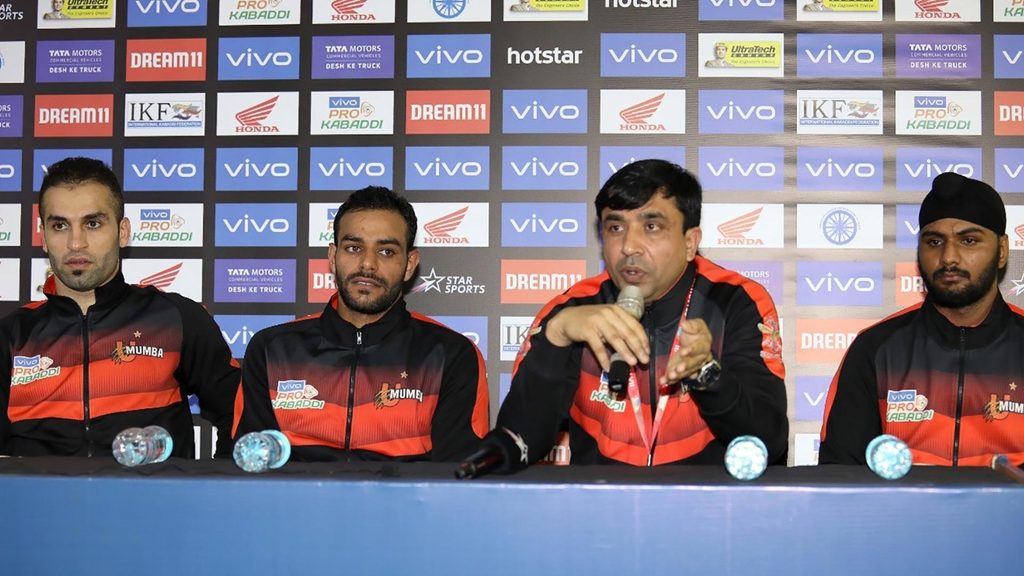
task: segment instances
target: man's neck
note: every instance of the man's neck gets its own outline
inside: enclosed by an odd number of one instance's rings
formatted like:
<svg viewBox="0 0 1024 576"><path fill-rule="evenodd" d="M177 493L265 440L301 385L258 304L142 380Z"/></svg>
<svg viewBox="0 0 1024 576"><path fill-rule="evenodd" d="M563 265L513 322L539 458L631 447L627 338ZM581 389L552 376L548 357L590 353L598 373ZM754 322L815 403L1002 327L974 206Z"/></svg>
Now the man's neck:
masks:
<svg viewBox="0 0 1024 576"><path fill-rule="evenodd" d="M95 304L96 300L95 290L84 292L75 291L63 285L58 280L57 287L57 294L71 299L77 303L83 315L85 315L90 307Z"/></svg>
<svg viewBox="0 0 1024 576"><path fill-rule="evenodd" d="M994 285L992 290L976 302L957 308L952 308L935 305L935 308L950 322L958 327L972 328L981 324L988 316L996 299L997 289Z"/></svg>

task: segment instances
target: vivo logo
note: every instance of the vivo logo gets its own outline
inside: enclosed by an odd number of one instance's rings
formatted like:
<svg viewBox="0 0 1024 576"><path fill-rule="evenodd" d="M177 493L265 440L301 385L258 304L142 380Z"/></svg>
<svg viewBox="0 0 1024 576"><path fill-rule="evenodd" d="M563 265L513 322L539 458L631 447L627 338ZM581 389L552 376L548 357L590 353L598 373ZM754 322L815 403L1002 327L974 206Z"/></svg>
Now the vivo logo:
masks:
<svg viewBox="0 0 1024 576"><path fill-rule="evenodd" d="M913 99L914 107L917 108L945 108L947 100L946 97L915 96Z"/></svg>
<svg viewBox="0 0 1024 576"><path fill-rule="evenodd" d="M823 49L813 51L805 49L805 53L811 62L816 63L832 63L846 64L853 62L860 64L869 64L875 62L875 53L867 49L857 49L839 50L834 48L830 43Z"/></svg>
<svg viewBox="0 0 1024 576"><path fill-rule="evenodd" d="M814 280L806 276L804 280L809 289L815 293L824 291L829 293L836 292L846 293L851 291L856 292L869 293L874 291L876 287L876 281L869 277L851 277L844 279L840 279L831 273L827 273L824 277Z"/></svg>
<svg viewBox="0 0 1024 576"><path fill-rule="evenodd" d="M0 164L0 178L7 179L14 178L16 171L14 166L10 164Z"/></svg>
<svg viewBox="0 0 1024 576"><path fill-rule="evenodd" d="M251 338L254 336L255 332L247 327L243 325L240 329L235 331L230 334L227 331L221 330L222 336L229 345L240 344L238 343L247 345Z"/></svg>
<svg viewBox="0 0 1024 576"><path fill-rule="evenodd" d="M425 52L415 49L414 54L421 64L456 64L460 63L471 64L478 64L484 61L485 56L481 50L471 49L460 49L453 52L446 49L439 45L433 49Z"/></svg>
<svg viewBox="0 0 1024 576"><path fill-rule="evenodd" d="M622 161L621 163L617 163L613 161L606 162L606 165L612 174L632 163L638 161L638 158L631 156L626 160Z"/></svg>
<svg viewBox="0 0 1024 576"><path fill-rule="evenodd" d="M509 164L513 171L518 176L551 176L556 175L567 177L576 176L580 174L580 167L578 163L568 161L560 162L546 163L534 157L530 160L522 163L517 162L513 160Z"/></svg>
<svg viewBox="0 0 1024 576"><path fill-rule="evenodd" d="M876 173L876 167L870 163L862 162L838 163L829 158L825 162L815 163L814 164L805 162L804 166L812 176L817 177L825 176L830 177L840 177L847 178L851 176L862 178L873 178Z"/></svg>
<svg viewBox="0 0 1024 576"><path fill-rule="evenodd" d="M714 106L706 105L705 107L709 114L716 120L726 119L733 120L748 120L752 119L763 120L772 120L776 118L777 112L775 108L771 106L763 105L737 106L731 99L727 104L720 106Z"/></svg>
<svg viewBox="0 0 1024 576"><path fill-rule="evenodd" d="M278 162L268 162L258 164L246 159L241 163L233 165L225 162L223 166L227 172L232 178L236 178L240 176L247 177L263 177L268 176L282 178L289 177L291 173L291 168L289 164Z"/></svg>
<svg viewBox="0 0 1024 576"><path fill-rule="evenodd" d="M1002 50L1002 54L1004 58L1009 64L1014 65L1021 59L1022 54L1024 54L1024 50L1019 50L1012 56L1006 50Z"/></svg>
<svg viewBox="0 0 1024 576"><path fill-rule="evenodd" d="M458 162L450 163L443 161L440 157L436 157L434 160L423 164L419 162L413 162L413 166L419 176L475 176L479 176L483 173L483 168L481 164L477 162Z"/></svg>
<svg viewBox="0 0 1024 576"><path fill-rule="evenodd" d="M554 119L573 120L580 117L580 109L574 105L557 105L549 107L538 103L535 99L531 104L522 107L512 104L510 108L515 118L521 120L527 119L542 120L550 120Z"/></svg>
<svg viewBox="0 0 1024 576"><path fill-rule="evenodd" d="M322 174L329 177L334 176L344 177L345 175L358 176L367 176L380 177L386 175L387 171L386 165L380 162L364 162L354 163L346 162L344 158L339 158L335 163L327 165L319 161L317 164Z"/></svg>
<svg viewBox="0 0 1024 576"><path fill-rule="evenodd" d="M916 164L903 163L904 168L910 176L915 178L922 177L932 178L946 172L955 172L967 177L973 177L974 172L974 168L971 164L951 162L943 166L929 159L925 159L923 162Z"/></svg>
<svg viewBox="0 0 1024 576"><path fill-rule="evenodd" d="M743 163L735 161L732 157L725 162L715 164L710 162L705 163L706 166L715 177L726 175L732 177L737 176L748 177L753 175L766 178L775 176L777 171L775 164L768 162L757 162Z"/></svg>
<svg viewBox="0 0 1024 576"><path fill-rule="evenodd" d="M168 209L142 209L140 212L140 219L148 221L152 221L156 220L161 221L169 220L171 217L171 211Z"/></svg>
<svg viewBox="0 0 1024 576"><path fill-rule="evenodd" d="M135 0L135 4L138 10L143 14L156 14L181 12L182 13L198 13L201 8L199 0Z"/></svg>
<svg viewBox="0 0 1024 576"><path fill-rule="evenodd" d="M646 50L638 47L633 43L627 48L617 50L613 48L608 49L609 54L616 63L650 63L654 62L665 63L672 63L677 62L679 58L676 50L667 48Z"/></svg>
<svg viewBox="0 0 1024 576"><path fill-rule="evenodd" d="M360 97L329 97L329 108L345 108L347 109L358 108L360 104Z"/></svg>
<svg viewBox="0 0 1024 576"><path fill-rule="evenodd" d="M897 403L914 402L917 396L916 389L904 390L900 391L892 390L887 390L887 402L892 403Z"/></svg>
<svg viewBox="0 0 1024 576"><path fill-rule="evenodd" d="M1002 164L1001 166L1005 172L1010 178L1015 179L1019 176L1024 168L1024 164L1018 163L1015 167L1011 167L1010 164Z"/></svg>
<svg viewBox="0 0 1024 576"><path fill-rule="evenodd" d="M290 229L290 224L288 220L277 218L273 219L267 218L260 220L253 219L246 214L242 218L233 220L223 219L221 220L229 232L234 233L241 231L246 233L251 232L261 233L268 231L275 233L287 233Z"/></svg>
<svg viewBox="0 0 1024 576"><path fill-rule="evenodd" d="M243 66L250 67L264 67L268 65L281 66L283 67L292 65L293 57L289 52L275 51L261 54L248 47L244 52L237 54L226 53L225 56L231 65L235 67Z"/></svg>
<svg viewBox="0 0 1024 576"><path fill-rule="evenodd" d="M557 231L563 233L575 233L580 229L579 224L575 219L565 218L559 218L547 220L540 218L534 213L529 218L518 220L510 217L509 221L515 231L519 233L526 232L542 232L549 233Z"/></svg>
<svg viewBox="0 0 1024 576"><path fill-rule="evenodd" d="M141 178L163 178L180 177L184 178L195 177L199 171L194 163L173 163L166 165L155 159L148 163L142 164L131 163L131 168L136 177Z"/></svg>

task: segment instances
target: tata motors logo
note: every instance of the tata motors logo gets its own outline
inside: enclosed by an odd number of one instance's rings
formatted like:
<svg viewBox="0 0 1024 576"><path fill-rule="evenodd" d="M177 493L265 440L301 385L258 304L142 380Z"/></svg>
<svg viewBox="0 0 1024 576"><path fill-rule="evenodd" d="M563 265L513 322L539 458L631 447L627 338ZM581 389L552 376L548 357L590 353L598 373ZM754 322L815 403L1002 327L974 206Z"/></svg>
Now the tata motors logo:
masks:
<svg viewBox="0 0 1024 576"><path fill-rule="evenodd" d="M513 247L585 247L587 243L587 204L581 203L502 203L502 246Z"/></svg>
<svg viewBox="0 0 1024 576"><path fill-rule="evenodd" d="M297 191L297 148L291 147L253 148L218 148L216 152L216 190L221 191Z"/></svg>
<svg viewBox="0 0 1024 576"><path fill-rule="evenodd" d="M682 146L600 146L600 181L604 182L616 172L627 165L642 159L657 158L667 160L682 165L686 164L686 148Z"/></svg>
<svg viewBox="0 0 1024 576"><path fill-rule="evenodd" d="M883 134L883 109L882 90L847 90L843 91L821 90L797 90L797 134Z"/></svg>
<svg viewBox="0 0 1024 576"><path fill-rule="evenodd" d="M799 147L797 151L797 185L799 190L822 191L860 191L881 192L883 188L883 150L879 148L821 148Z"/></svg>
<svg viewBox="0 0 1024 576"><path fill-rule="evenodd" d="M224 0L220 3L219 22L221 26L279 25L300 24L301 0Z"/></svg>
<svg viewBox="0 0 1024 576"><path fill-rule="evenodd" d="M586 276L586 260L501 260L501 273L502 285L500 299L501 304L542 304L567 290Z"/></svg>
<svg viewBox="0 0 1024 576"><path fill-rule="evenodd" d="M784 210L782 204L734 203L730 204L705 204L702 208L702 218L701 225L704 235L703 247L712 248L782 248L784 244Z"/></svg>
<svg viewBox="0 0 1024 576"><path fill-rule="evenodd" d="M296 269L295 260L281 259L216 259L214 263L214 302L283 303L291 304L295 301Z"/></svg>
<svg viewBox="0 0 1024 576"><path fill-rule="evenodd" d="M896 34L896 76L907 77L925 77L979 78L981 74L981 35L928 35Z"/></svg>
<svg viewBox="0 0 1024 576"><path fill-rule="evenodd" d="M920 193L930 191L932 181L940 174L947 172L954 172L969 178L980 178L982 173L982 148L917 148L901 147L896 149L896 191Z"/></svg>
<svg viewBox="0 0 1024 576"><path fill-rule="evenodd" d="M173 81L204 81L206 77L206 38L183 38L181 39L159 39L153 40L131 39L127 40L126 80L130 82Z"/></svg>
<svg viewBox="0 0 1024 576"><path fill-rule="evenodd" d="M699 90L699 132L703 134L780 134L784 132L784 90Z"/></svg>
<svg viewBox="0 0 1024 576"><path fill-rule="evenodd" d="M414 244L421 247L487 247L489 243L489 205L485 203L449 203L413 203L420 223L420 227Z"/></svg>
<svg viewBox="0 0 1024 576"><path fill-rule="evenodd" d="M578 90L503 90L503 133L550 133L583 134L587 133L587 89Z"/></svg>
<svg viewBox="0 0 1024 576"><path fill-rule="evenodd" d="M115 49L113 40L88 40L84 41L38 41L36 52L36 81L40 83L47 82L111 82L114 76L114 59Z"/></svg>
<svg viewBox="0 0 1024 576"><path fill-rule="evenodd" d="M686 34L648 33L621 34L617 33L601 33L601 77L685 77L685 48Z"/></svg>
<svg viewBox="0 0 1024 576"><path fill-rule="evenodd" d="M203 247L203 204L182 204L150 205L126 204L125 214L132 223L131 245L141 247Z"/></svg>
<svg viewBox="0 0 1024 576"><path fill-rule="evenodd" d="M452 35L408 35L407 60L407 78L449 78L490 77L491 38L489 34Z"/></svg>
<svg viewBox="0 0 1024 576"><path fill-rule="evenodd" d="M218 93L217 135L222 136L294 135L298 134L298 92L244 92L242 93Z"/></svg>
<svg viewBox="0 0 1024 576"><path fill-rule="evenodd" d="M112 119L113 115L113 94L63 94L61 95L37 95L35 103L35 137L111 137L113 133Z"/></svg>
<svg viewBox="0 0 1024 576"><path fill-rule="evenodd" d="M313 37L313 69L312 77L316 79L337 78L393 78L395 57L394 36L334 36L332 37Z"/></svg>
<svg viewBox="0 0 1024 576"><path fill-rule="evenodd" d="M896 134L919 135L981 135L981 91L944 92L936 91L918 91L896 90Z"/></svg>
<svg viewBox="0 0 1024 576"><path fill-rule="evenodd" d="M488 190L490 186L490 149L486 146L440 146L420 147L410 146L405 149L406 160L405 173L405 190Z"/></svg>
<svg viewBox="0 0 1024 576"><path fill-rule="evenodd" d="M207 22L207 12L208 0L128 0L128 27L167 27L190 26L205 26Z"/></svg>
<svg viewBox="0 0 1024 576"><path fill-rule="evenodd" d="M355 190L370 186L381 186L393 189L393 147L315 147L310 149L310 190Z"/></svg>
<svg viewBox="0 0 1024 576"><path fill-rule="evenodd" d="M785 150L781 147L700 147L699 152L699 175L705 190L782 190L784 182L784 162Z"/></svg>
<svg viewBox="0 0 1024 576"><path fill-rule="evenodd" d="M245 204L216 204L216 246L296 246L296 204L276 204L268 203L262 204L249 203Z"/></svg>
<svg viewBox="0 0 1024 576"><path fill-rule="evenodd" d="M883 245L883 214L882 205L878 204L850 205L806 204L797 204L797 247L812 249L881 249Z"/></svg>
<svg viewBox="0 0 1024 576"><path fill-rule="evenodd" d="M124 164L123 187L125 191L169 191L176 192L204 190L204 148L155 148L135 149L129 148L124 151Z"/></svg>
<svg viewBox="0 0 1024 576"><path fill-rule="evenodd" d="M1024 135L1024 91L1011 92L1007 91L995 91L993 97L995 122L994 133L998 136Z"/></svg>
<svg viewBox="0 0 1024 576"><path fill-rule="evenodd" d="M883 68L882 34L798 34L797 61L798 76L807 77L881 77Z"/></svg>
<svg viewBox="0 0 1024 576"><path fill-rule="evenodd" d="M221 37L218 42L218 80L278 80L299 79L299 37L245 37L241 38Z"/></svg>
<svg viewBox="0 0 1024 576"><path fill-rule="evenodd" d="M406 92L407 104L405 123L407 134L490 134L490 90L440 90L428 91L412 90Z"/></svg>
<svg viewBox="0 0 1024 576"><path fill-rule="evenodd" d="M331 1L317 2L312 3L312 20L314 24L362 24L391 23L395 22L395 0L332 0Z"/></svg>
<svg viewBox="0 0 1024 576"><path fill-rule="evenodd" d="M585 146L503 146L502 151L502 188L506 190L587 190L587 150Z"/></svg>
<svg viewBox="0 0 1024 576"><path fill-rule="evenodd" d="M331 92L312 92L311 97L311 116L310 133L315 135L374 134L394 134L394 93L390 91L333 91Z"/></svg>
<svg viewBox="0 0 1024 576"><path fill-rule="evenodd" d="M0 137L21 137L23 129L23 117L24 101L22 95L0 95Z"/></svg>
<svg viewBox="0 0 1024 576"><path fill-rule="evenodd" d="M125 94L125 105L124 135L128 137L139 136L205 136L205 127L206 97L205 93L146 93L144 94Z"/></svg>
<svg viewBox="0 0 1024 576"><path fill-rule="evenodd" d="M600 130L602 134L685 134L685 90L601 90L601 113Z"/></svg>
<svg viewBox="0 0 1024 576"><path fill-rule="evenodd" d="M698 9L698 20L703 21L775 21L784 19L783 0L699 0Z"/></svg>

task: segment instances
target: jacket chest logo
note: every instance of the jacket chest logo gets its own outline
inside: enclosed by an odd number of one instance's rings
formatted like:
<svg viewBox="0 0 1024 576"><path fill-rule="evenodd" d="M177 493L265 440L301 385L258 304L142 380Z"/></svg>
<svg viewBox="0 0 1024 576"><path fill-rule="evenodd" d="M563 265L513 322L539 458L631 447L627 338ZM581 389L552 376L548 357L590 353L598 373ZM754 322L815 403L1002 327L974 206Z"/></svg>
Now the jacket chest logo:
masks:
<svg viewBox="0 0 1024 576"><path fill-rule="evenodd" d="M164 350L162 347L142 345L138 344L136 340L130 340L126 346L122 340L117 340L116 344L110 355L111 359L116 364L129 363L135 360L139 356L158 358L164 358ZM132 335L136 338L141 338L141 332L137 331Z"/></svg>
<svg viewBox="0 0 1024 576"><path fill-rule="evenodd" d="M907 422L911 423L916 422L929 421L934 418L934 410L927 409L928 399L923 395L917 393L915 388L906 390L887 390L886 422Z"/></svg>
<svg viewBox="0 0 1024 576"><path fill-rule="evenodd" d="M49 357L38 355L33 356L14 356L11 374L11 387L29 384L42 379L60 375L61 371L61 366L53 366L53 360Z"/></svg>
<svg viewBox="0 0 1024 576"><path fill-rule="evenodd" d="M381 409L393 407L403 400L414 400L421 403L423 402L423 393L420 389L403 387L402 383L392 385L392 384L385 382L375 394L374 399L374 403L377 409Z"/></svg>
<svg viewBox="0 0 1024 576"><path fill-rule="evenodd" d="M984 410L984 417L986 422L991 422L1007 418L1011 413L1018 414L1024 414L1024 402L1015 401L1011 399L1011 394L1003 394L1001 400L996 393L990 394L990 399L986 404ZM1012 390L1016 389L1015 382L1010 385Z"/></svg>
<svg viewBox="0 0 1024 576"><path fill-rule="evenodd" d="M307 384L305 380L278 380L277 385L277 394L272 403L272 408L276 410L290 410L307 409L322 410L325 404L323 400L315 399L319 392L314 386Z"/></svg>

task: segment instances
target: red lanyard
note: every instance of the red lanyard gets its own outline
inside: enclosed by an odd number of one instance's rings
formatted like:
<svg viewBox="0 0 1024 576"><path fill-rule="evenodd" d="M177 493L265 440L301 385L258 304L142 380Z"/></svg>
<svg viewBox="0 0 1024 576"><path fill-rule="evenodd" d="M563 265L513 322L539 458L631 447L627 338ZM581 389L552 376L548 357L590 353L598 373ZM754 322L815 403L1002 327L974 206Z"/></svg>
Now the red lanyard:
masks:
<svg viewBox="0 0 1024 576"><path fill-rule="evenodd" d="M659 431L670 394L672 389L658 390L658 403L650 432L649 433L644 421L635 365L630 371L627 392L641 436L648 453L648 465L651 465L653 458L653 447ZM688 291L678 327L668 357L671 358L681 347L680 339L682 331L682 323L686 320L696 281L695 277ZM654 362L653 356L649 361Z"/></svg>

